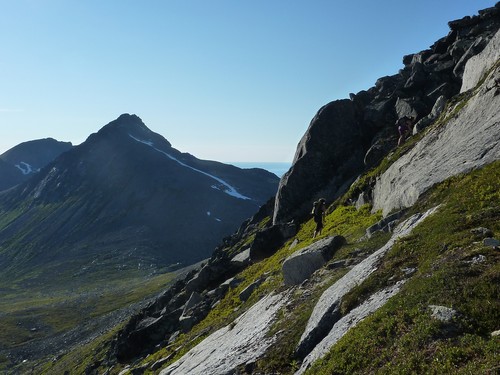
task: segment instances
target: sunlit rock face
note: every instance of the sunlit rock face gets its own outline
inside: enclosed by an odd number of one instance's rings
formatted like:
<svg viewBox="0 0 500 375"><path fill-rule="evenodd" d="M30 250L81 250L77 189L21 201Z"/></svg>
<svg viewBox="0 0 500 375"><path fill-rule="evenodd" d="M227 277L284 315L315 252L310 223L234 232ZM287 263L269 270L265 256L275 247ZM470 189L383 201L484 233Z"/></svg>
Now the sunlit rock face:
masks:
<svg viewBox="0 0 500 375"><path fill-rule="evenodd" d="M312 120L309 127L298 144L292 167L281 179L275 202L274 224L304 218L309 212L312 201L322 196L330 203L345 192L352 181L364 171L375 166L396 147L399 135L394 124L399 117L409 116L414 118L417 131L421 131L437 119L447 100L459 93L474 86L484 72L488 61L495 61L499 42L494 42L486 55L477 56L488 44L499 28L500 8L496 6L479 12L479 16L467 17L449 23L450 31L448 35L438 40L428 49L403 57L403 67L397 74L379 78L372 88L350 95L350 100L337 100L323 106ZM468 62L474 55L476 62L466 67Z"/></svg>
<svg viewBox="0 0 500 375"><path fill-rule="evenodd" d="M470 59L465 68L464 82L469 82L466 86L471 86L479 81L477 71L483 71L484 83L475 91L470 93L471 97L463 108L456 108L454 116L443 126L432 129L424 137L413 149L394 163L377 181L374 189L373 200L373 210L382 209L385 215L395 210L413 205L422 194L433 185L459 173L464 173L492 162L500 158L500 114L498 110L500 106L500 98L497 83L500 79L500 66L490 70L494 64L500 57L500 51L498 47L500 39L499 31L484 51L474 59ZM486 68L484 64L489 61L491 65ZM482 54L489 57L482 58Z"/></svg>

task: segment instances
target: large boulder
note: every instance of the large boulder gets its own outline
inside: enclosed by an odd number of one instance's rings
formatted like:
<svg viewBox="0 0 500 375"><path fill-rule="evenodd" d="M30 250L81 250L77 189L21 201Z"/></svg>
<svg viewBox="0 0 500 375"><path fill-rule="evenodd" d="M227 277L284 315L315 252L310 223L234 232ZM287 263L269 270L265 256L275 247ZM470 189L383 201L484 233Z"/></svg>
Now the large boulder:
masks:
<svg viewBox="0 0 500 375"><path fill-rule="evenodd" d="M332 236L317 241L311 245L296 252L286 259L282 265L282 269L285 285L296 285L301 283L309 277L314 272L326 264L332 257L335 251L343 245L346 241L344 237L340 236Z"/></svg>
<svg viewBox="0 0 500 375"><path fill-rule="evenodd" d="M262 230L256 233L255 238L250 247L249 252L250 261L254 262L262 260L274 254L284 242L286 240L294 236L297 232L297 226L293 223L285 223L283 224L278 224Z"/></svg>
<svg viewBox="0 0 500 375"><path fill-rule="evenodd" d="M500 45L500 29L489 43L485 49L479 54L470 58L469 62L466 64L461 88L460 92L464 92L475 87L484 76L487 71L496 63L499 57Z"/></svg>
<svg viewBox="0 0 500 375"><path fill-rule="evenodd" d="M275 224L289 221L295 218L304 218L310 211L310 204L318 196L323 196L330 202L346 189L363 168L363 161L366 150L363 146L364 142L360 114L351 100L339 100L330 103L321 108L311 122L309 127L299 143L297 148L292 167L281 179L276 198L273 221Z"/></svg>

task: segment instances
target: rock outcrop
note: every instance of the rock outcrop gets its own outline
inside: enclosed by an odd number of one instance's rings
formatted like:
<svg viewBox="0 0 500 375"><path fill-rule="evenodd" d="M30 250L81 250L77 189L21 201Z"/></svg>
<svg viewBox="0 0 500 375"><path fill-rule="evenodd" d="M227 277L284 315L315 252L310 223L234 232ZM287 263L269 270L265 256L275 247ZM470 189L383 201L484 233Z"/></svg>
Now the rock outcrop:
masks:
<svg viewBox="0 0 500 375"><path fill-rule="evenodd" d="M341 236L332 236L317 241L293 254L285 260L282 266L282 269L285 285L296 285L301 283L309 277L314 272L326 264L333 256L336 250L342 246L347 241Z"/></svg>
<svg viewBox="0 0 500 375"><path fill-rule="evenodd" d="M368 316L372 314L381 307L392 297L398 293L405 281L400 281L395 284L375 293L359 306L354 309L337 321L332 329L328 334L303 360L301 366L295 375L301 375L317 360L327 354L331 347L336 344L338 340L352 328L356 326L361 321Z"/></svg>
<svg viewBox="0 0 500 375"><path fill-rule="evenodd" d="M387 252L399 238L406 236L420 223L435 212L437 208L434 208L422 214L417 214L412 216L398 226L390 240L381 248L351 269L348 273L324 292L316 304L297 347L296 352L299 358L305 358L328 334L334 327L337 321L341 318L340 311L340 304L344 296L353 288L358 285L367 278L370 274L376 270L378 264Z"/></svg>
<svg viewBox="0 0 500 375"><path fill-rule="evenodd" d="M282 177L277 195L273 223L280 223L303 217L310 209L310 200L314 197L325 196L328 200L336 196L350 184L357 172L362 170L364 154L363 143L363 130L359 124L361 119L354 103L348 100L343 100L330 103L321 108L311 122L309 128L299 143L293 162L292 168Z"/></svg>
<svg viewBox="0 0 500 375"><path fill-rule="evenodd" d="M291 169L282 177L276 197L273 221L275 224L306 217L312 201L323 195L330 203L342 194L362 171L375 165L396 146L398 136L394 124L397 118L405 115L415 117L417 121L422 120L416 128L421 131L435 120L443 107L443 102L474 84L481 77L485 67L495 60L495 45L498 52L498 41L492 44L486 57L476 57L466 69L466 64L469 59L481 52L498 30L500 23L500 5L480 12L478 16L470 17L448 23L451 31L428 49L403 57L404 68L394 75L380 78L372 88L350 95L350 100L340 100L328 104L319 110L298 145ZM467 71L465 81L462 86L463 71Z"/></svg>
<svg viewBox="0 0 500 375"><path fill-rule="evenodd" d="M467 72L472 72L474 77L464 77L469 83L478 82L478 77L474 74L478 70L488 72L484 83L475 91L469 92L470 99L465 99L457 106L449 109L449 120L442 126L434 128L424 136L411 151L401 157L380 176L375 185L373 197L373 211L382 209L385 215L394 210L411 206L415 203L421 194L435 184L444 180L449 177L460 173L464 173L492 162L500 157L500 96L497 91L498 83L500 79L500 50L498 46L500 42L500 33L499 31L483 52L488 57L481 59L482 53L477 59L469 60L468 66L480 65L479 69L465 67ZM487 68L484 64L488 61L493 64Z"/></svg>
<svg viewBox="0 0 500 375"><path fill-rule="evenodd" d="M273 344L273 336L267 336L278 311L285 305L289 297L288 293L271 294L263 298L242 315L233 323L215 332L208 337L178 360L160 372L160 375L185 375L226 374L235 373L235 369L240 366L251 363L263 355L268 348Z"/></svg>

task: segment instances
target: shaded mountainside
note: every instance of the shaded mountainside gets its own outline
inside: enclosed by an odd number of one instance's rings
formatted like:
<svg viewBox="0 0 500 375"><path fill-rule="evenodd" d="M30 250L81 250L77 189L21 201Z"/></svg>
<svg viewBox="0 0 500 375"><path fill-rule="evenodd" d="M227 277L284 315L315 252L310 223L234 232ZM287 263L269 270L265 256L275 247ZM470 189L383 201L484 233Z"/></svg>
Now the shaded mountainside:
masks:
<svg viewBox="0 0 500 375"><path fill-rule="evenodd" d="M235 231L243 220L249 217L275 193L278 182L277 176L263 170L244 170L220 163L199 160L190 155L178 152L161 136L149 130L136 115L123 115L88 138L85 142L62 155L26 183L0 195L0 208L2 215L0 230L0 264L6 275L34 272L32 276L51 277L47 269L54 268L60 274L85 276L106 271L110 277L121 269L140 268L146 273L177 264L189 265L209 256L221 238Z"/></svg>
<svg viewBox="0 0 500 375"><path fill-rule="evenodd" d="M500 3L473 16L449 23L451 32L426 51L404 57L405 68L395 76L381 78L374 88L322 107L299 144L292 168L281 180L277 198L266 203L231 236L225 238L208 261L179 280L111 334L67 353L56 360L35 366L40 373L133 374L189 375L202 374L441 374L498 373L500 294L500 83ZM322 234L314 239L315 224L310 217L311 202L319 196L325 196L329 202ZM416 115L415 134L398 148L394 121L401 115Z"/></svg>
<svg viewBox="0 0 500 375"><path fill-rule="evenodd" d="M23 180L23 174L14 166L0 159L0 191L6 190L22 182Z"/></svg>
<svg viewBox="0 0 500 375"><path fill-rule="evenodd" d="M74 146L69 142L62 142L49 138L31 141L24 142L12 148L0 155L0 191L5 190L25 181L56 158L61 154L69 150Z"/></svg>

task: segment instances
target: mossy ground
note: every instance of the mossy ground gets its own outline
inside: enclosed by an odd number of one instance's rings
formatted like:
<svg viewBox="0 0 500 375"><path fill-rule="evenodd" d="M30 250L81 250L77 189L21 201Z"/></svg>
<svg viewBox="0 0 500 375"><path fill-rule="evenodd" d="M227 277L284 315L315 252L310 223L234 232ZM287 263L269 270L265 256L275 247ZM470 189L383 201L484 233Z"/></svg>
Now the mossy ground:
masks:
<svg viewBox="0 0 500 375"><path fill-rule="evenodd" d="M367 295L383 286L404 277L400 270L411 267L417 270L405 285L402 291L382 308L344 336L325 358L314 365L307 374L364 374L369 373L392 374L466 374L475 373L494 374L500 372L500 339L489 334L499 329L500 315L500 251L484 245L470 230L477 227L487 227L499 236L500 228L500 161L489 166L465 176L457 176L446 181L428 193L412 211L423 210L434 205L441 204L439 211L425 221L413 231L411 235L401 240L388 254L379 270L346 297L347 310L357 305ZM453 322L448 324L431 318L429 305L441 305L455 309L459 314Z"/></svg>

